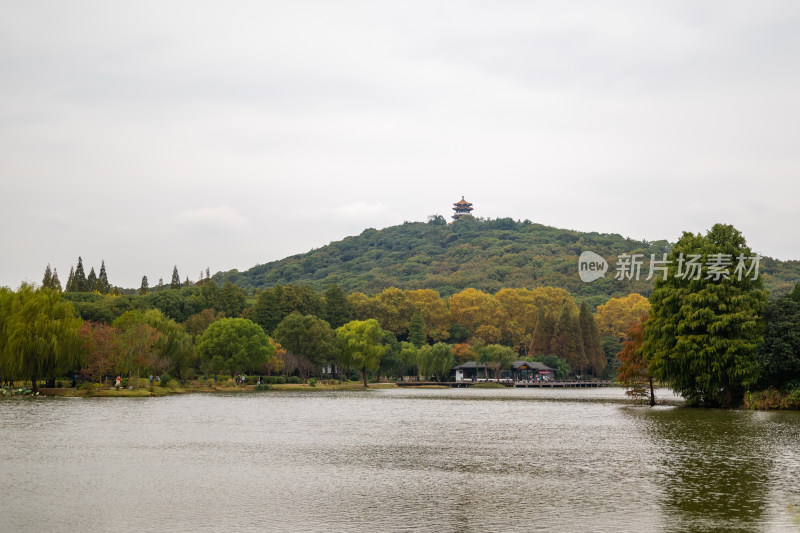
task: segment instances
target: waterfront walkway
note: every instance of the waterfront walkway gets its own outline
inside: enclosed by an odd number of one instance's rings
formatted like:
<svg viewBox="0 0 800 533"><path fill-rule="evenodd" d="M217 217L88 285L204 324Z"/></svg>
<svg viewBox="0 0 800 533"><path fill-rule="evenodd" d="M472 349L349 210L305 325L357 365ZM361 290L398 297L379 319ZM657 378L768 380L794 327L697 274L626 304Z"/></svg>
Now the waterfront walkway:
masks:
<svg viewBox="0 0 800 533"><path fill-rule="evenodd" d="M531 387L536 388L585 388L608 387L614 386L614 381L542 381L538 382L518 381L514 382L508 381L504 381L499 384L508 387L527 388ZM467 380L463 381L451 382L421 381L398 381L397 385L401 387L408 387L431 386L436 385L457 388L467 388L477 384L485 383L482 381L477 383ZM496 381L491 381L491 383L496 383Z"/></svg>

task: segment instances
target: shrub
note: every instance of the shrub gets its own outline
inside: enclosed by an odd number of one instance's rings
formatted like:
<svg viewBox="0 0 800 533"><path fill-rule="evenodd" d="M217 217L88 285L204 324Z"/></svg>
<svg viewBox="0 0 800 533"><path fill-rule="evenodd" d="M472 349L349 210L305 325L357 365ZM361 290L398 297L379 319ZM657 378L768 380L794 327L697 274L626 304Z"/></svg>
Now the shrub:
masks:
<svg viewBox="0 0 800 533"><path fill-rule="evenodd" d="M78 389L81 390L92 390L95 388L95 384L92 382L86 382L79 384Z"/></svg>
<svg viewBox="0 0 800 533"><path fill-rule="evenodd" d="M165 373L160 376L160 382L161 386L167 386L169 382L173 379L168 373Z"/></svg>
<svg viewBox="0 0 800 533"><path fill-rule="evenodd" d="M269 390L270 386L267 384L262 382L262 384L258 385L255 386L255 390L258 391L264 391Z"/></svg>
<svg viewBox="0 0 800 533"><path fill-rule="evenodd" d="M297 376L292 376L288 378L288 383L293 384L298 384L302 383L302 380Z"/></svg>
<svg viewBox="0 0 800 533"><path fill-rule="evenodd" d="M287 381L285 377L281 376L277 376L276 379L275 383L278 384L283 385L281 384L286 384Z"/></svg>
<svg viewBox="0 0 800 533"><path fill-rule="evenodd" d="M316 387L317 383L317 379L313 377L309 379L309 385L312 387Z"/></svg>

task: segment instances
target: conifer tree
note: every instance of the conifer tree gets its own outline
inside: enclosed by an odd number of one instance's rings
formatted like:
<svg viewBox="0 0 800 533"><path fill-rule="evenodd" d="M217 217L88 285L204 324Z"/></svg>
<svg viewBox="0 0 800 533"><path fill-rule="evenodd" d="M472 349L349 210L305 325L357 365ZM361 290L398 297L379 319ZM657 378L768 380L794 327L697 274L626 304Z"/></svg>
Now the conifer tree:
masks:
<svg viewBox="0 0 800 533"><path fill-rule="evenodd" d="M565 302L562 306L559 316L554 328L554 333L551 342L551 351L553 355L566 359L568 364L574 369L579 370L582 374L586 369L588 364L583 347L582 337L578 321L570 309L569 305Z"/></svg>
<svg viewBox="0 0 800 533"><path fill-rule="evenodd" d="M70 273L69 273L65 288L65 292L76 292L75 281L74 267L71 266L70 269Z"/></svg>
<svg viewBox="0 0 800 533"><path fill-rule="evenodd" d="M579 322L582 338L581 340L588 364L592 372L596 376L601 376L607 363L594 318L588 310L585 302L582 302L580 309Z"/></svg>
<svg viewBox="0 0 800 533"><path fill-rule="evenodd" d="M53 276L51 282L51 288L54 290L58 292L62 292L62 287L59 278L58 279L57 269L53 268Z"/></svg>
<svg viewBox="0 0 800 533"><path fill-rule="evenodd" d="M96 287L95 285L96 290L102 294L107 294L110 290L110 285L108 281L106 269L103 260L101 260L101 266L99 274L97 280Z"/></svg>
<svg viewBox="0 0 800 533"><path fill-rule="evenodd" d="M93 292L95 289L97 278L93 267L92 267L89 274L87 278L87 286L88 292Z"/></svg>
<svg viewBox="0 0 800 533"><path fill-rule="evenodd" d="M177 268L177 266L174 266L172 276L170 287L172 289L180 289L181 285L181 284Z"/></svg>
<svg viewBox="0 0 800 533"><path fill-rule="evenodd" d="M546 313L544 308L540 306L536 323L533 331L531 344L529 352L534 356L541 355L551 355L551 346L550 348L553 327L552 322Z"/></svg>
<svg viewBox="0 0 800 533"><path fill-rule="evenodd" d="M160 277L158 281L157 288L158 291L160 291L164 290L165 286L164 285L163 277Z"/></svg>
<svg viewBox="0 0 800 533"><path fill-rule="evenodd" d="M409 324L408 337L408 341L412 343L415 347L420 348L427 343L427 338L425 324L424 320L419 313L414 313Z"/></svg>
<svg viewBox="0 0 800 533"><path fill-rule="evenodd" d="M52 288L52 274L50 264L48 263L45 271L44 274L42 282L42 287L45 288Z"/></svg>
<svg viewBox="0 0 800 533"><path fill-rule="evenodd" d="M149 284L147 276L146 275L142 277L141 285L138 291L138 294L143 296L149 293Z"/></svg>
<svg viewBox="0 0 800 533"><path fill-rule="evenodd" d="M75 270L74 279L74 285L75 289L74 292L88 292L88 282L85 274L84 269L82 262L82 258L79 256L77 265Z"/></svg>

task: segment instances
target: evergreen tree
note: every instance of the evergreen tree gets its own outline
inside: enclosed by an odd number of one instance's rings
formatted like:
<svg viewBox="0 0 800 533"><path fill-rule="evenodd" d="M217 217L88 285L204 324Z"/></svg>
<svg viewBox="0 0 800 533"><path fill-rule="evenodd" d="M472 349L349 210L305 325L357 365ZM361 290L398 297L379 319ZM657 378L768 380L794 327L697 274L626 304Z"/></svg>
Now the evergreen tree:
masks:
<svg viewBox="0 0 800 533"><path fill-rule="evenodd" d="M146 275L142 277L141 285L138 291L139 296L140 295L146 295L150 292L149 289L149 284L147 276Z"/></svg>
<svg viewBox="0 0 800 533"><path fill-rule="evenodd" d="M52 273L51 268L49 262L44 273L41 287L46 288L52 288Z"/></svg>
<svg viewBox="0 0 800 533"><path fill-rule="evenodd" d="M555 325L554 332L551 342L551 353L559 357L564 358L573 369L585 373L588 363L583 347L582 337L578 320L574 316L569 306L566 302L562 305L558 320Z"/></svg>
<svg viewBox="0 0 800 533"><path fill-rule="evenodd" d="M59 278L58 279L57 269L53 268L53 276L51 282L51 288L57 292L61 292L62 291L62 287Z"/></svg>
<svg viewBox="0 0 800 533"><path fill-rule="evenodd" d="M412 343L417 348L421 348L422 346L427 344L427 340L425 324L424 320L420 314L415 312L412 317L409 325L408 336L408 341Z"/></svg>
<svg viewBox="0 0 800 533"><path fill-rule="evenodd" d="M85 274L84 269L82 262L82 258L79 256L77 265L75 270L74 279L75 292L88 292L88 282Z"/></svg>
<svg viewBox="0 0 800 533"><path fill-rule="evenodd" d="M544 308L540 306L536 323L533 331L531 344L529 352L534 356L541 355L547 355L551 354L551 340L553 333L553 327L552 322L546 313Z"/></svg>
<svg viewBox="0 0 800 533"><path fill-rule="evenodd" d="M206 269L206 279L210 279L210 269L208 266Z"/></svg>
<svg viewBox="0 0 800 533"><path fill-rule="evenodd" d="M781 387L794 380L800 381L800 297L797 287L793 292L770 302L766 307L764 313L765 330L764 335L764 341L759 347L757 353L758 362L762 369L761 384L766 387Z"/></svg>
<svg viewBox="0 0 800 533"><path fill-rule="evenodd" d="M95 287L96 290L102 294L107 294L110 290L110 285L108 281L104 260L101 260L101 265L100 270Z"/></svg>
<svg viewBox="0 0 800 533"><path fill-rule="evenodd" d="M93 292L95 289L97 280L97 276L96 275L93 267L92 267L89 274L87 278L87 284L88 292Z"/></svg>
<svg viewBox="0 0 800 533"><path fill-rule="evenodd" d="M333 284L328 287L324 294L324 301L322 315L323 319L327 321L333 329L337 328L354 319L355 315L353 308L343 290L337 284Z"/></svg>
<svg viewBox="0 0 800 533"><path fill-rule="evenodd" d="M158 291L160 291L164 290L165 286L164 285L163 277L160 277L158 281L157 288Z"/></svg>
<svg viewBox="0 0 800 533"><path fill-rule="evenodd" d="M65 292L77 292L76 289L75 282L74 267L71 266L65 288Z"/></svg>
<svg viewBox="0 0 800 533"><path fill-rule="evenodd" d="M580 309L579 322L582 338L583 349L589 366L593 374L598 377L602 376L604 370L607 364L606 359L594 318L588 310L586 303L582 302Z"/></svg>
<svg viewBox="0 0 800 533"><path fill-rule="evenodd" d="M754 257L743 236L732 225L715 224L705 236L685 232L672 249L667 279L656 279L654 290L650 297L651 309L650 318L645 329L645 341L642 349L652 375L683 396L688 403L709 406L729 406L742 399L745 391L757 381L759 369L755 357L756 346L761 340L761 315L767 300L766 292L762 290L762 283L752 271L735 273L739 257L745 259ZM698 254L705 268L696 275L681 260ZM708 265L719 264L726 258L732 263L727 277L717 277ZM679 277L678 267L684 268Z"/></svg>
<svg viewBox="0 0 800 533"><path fill-rule="evenodd" d="M177 268L177 266L174 266L170 286L171 289L179 289L181 288L181 284Z"/></svg>

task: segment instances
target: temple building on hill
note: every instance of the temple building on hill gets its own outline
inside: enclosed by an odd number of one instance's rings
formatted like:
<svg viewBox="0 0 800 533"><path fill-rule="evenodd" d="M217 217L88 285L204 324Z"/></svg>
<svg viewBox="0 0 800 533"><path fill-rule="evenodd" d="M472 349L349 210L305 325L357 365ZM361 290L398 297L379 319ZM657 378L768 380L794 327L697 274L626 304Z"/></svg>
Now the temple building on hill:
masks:
<svg viewBox="0 0 800 533"><path fill-rule="evenodd" d="M463 195L462 198L459 202L455 203L453 209L455 213L451 216L455 221L463 216L471 216L471 211L473 210L472 203L466 202Z"/></svg>

